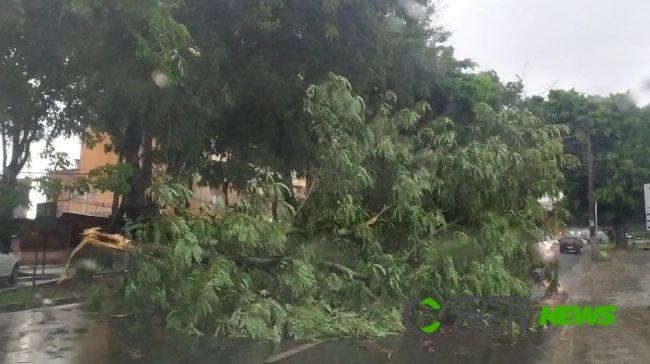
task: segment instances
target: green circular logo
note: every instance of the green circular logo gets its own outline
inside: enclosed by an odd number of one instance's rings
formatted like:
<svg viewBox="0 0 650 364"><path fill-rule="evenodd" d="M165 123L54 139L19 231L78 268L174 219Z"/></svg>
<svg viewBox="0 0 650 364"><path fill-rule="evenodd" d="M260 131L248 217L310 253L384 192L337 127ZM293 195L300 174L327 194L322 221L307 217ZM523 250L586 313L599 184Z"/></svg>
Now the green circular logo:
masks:
<svg viewBox="0 0 650 364"><path fill-rule="evenodd" d="M420 305L426 305L433 309L437 310L440 309L440 305L434 299L430 298L426 298L419 302ZM440 326L440 322L435 322L430 325L425 327L420 327L421 330L426 333L429 334L437 330Z"/></svg>
<svg viewBox="0 0 650 364"><path fill-rule="evenodd" d="M414 323L412 322L410 317L412 310L416 307L420 305L425 305L435 310L439 310L441 307L435 299L429 298L418 297L408 301L402 313L403 318L403 322L407 330L415 334L428 334L432 333L437 330L440 326L440 322L435 322L428 326L419 327Z"/></svg>

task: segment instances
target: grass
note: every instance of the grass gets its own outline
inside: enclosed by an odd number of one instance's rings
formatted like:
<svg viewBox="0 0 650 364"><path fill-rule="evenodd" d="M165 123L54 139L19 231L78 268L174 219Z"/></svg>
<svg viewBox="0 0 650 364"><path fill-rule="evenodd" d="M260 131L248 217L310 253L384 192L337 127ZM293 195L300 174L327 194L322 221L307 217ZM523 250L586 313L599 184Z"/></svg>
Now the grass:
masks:
<svg viewBox="0 0 650 364"><path fill-rule="evenodd" d="M56 286L56 282L52 282L34 286L20 286L15 289L0 292L0 307L13 304L23 304L40 303L41 299L48 298L54 299L63 298L81 298L86 292L88 285L80 282L75 279L68 279L61 283L54 296L52 294Z"/></svg>
<svg viewBox="0 0 650 364"><path fill-rule="evenodd" d="M646 240L636 241L630 239L628 242L628 250L650 250L650 240ZM606 260L610 258L610 254L615 248L615 243L608 243L604 244L602 243L598 245L599 251L599 255Z"/></svg>
<svg viewBox="0 0 650 364"><path fill-rule="evenodd" d="M614 249L615 245L616 244L599 244L598 247L600 252L608 252Z"/></svg>
<svg viewBox="0 0 650 364"><path fill-rule="evenodd" d="M645 240L637 241L629 241L628 244L630 248L645 250L649 250L647 249L650 248L650 240L643 239Z"/></svg>

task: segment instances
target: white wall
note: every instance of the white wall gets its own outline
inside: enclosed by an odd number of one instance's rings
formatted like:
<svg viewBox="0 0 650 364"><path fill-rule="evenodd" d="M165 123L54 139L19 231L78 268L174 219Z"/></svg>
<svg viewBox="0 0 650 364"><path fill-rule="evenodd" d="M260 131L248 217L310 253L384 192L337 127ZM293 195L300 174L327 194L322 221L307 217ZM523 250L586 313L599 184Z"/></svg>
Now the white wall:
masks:
<svg viewBox="0 0 650 364"><path fill-rule="evenodd" d="M13 217L16 218L27 218L27 216L29 209L27 206L19 206L13 209Z"/></svg>

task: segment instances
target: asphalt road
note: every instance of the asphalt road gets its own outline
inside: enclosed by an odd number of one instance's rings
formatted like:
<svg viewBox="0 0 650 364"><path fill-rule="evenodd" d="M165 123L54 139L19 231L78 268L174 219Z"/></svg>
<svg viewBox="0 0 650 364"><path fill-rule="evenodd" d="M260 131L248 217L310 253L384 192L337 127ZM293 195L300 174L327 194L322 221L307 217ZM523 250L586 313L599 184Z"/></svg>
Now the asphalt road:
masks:
<svg viewBox="0 0 650 364"><path fill-rule="evenodd" d="M558 256L560 260L560 275L561 277L565 275L575 273L575 268L582 258L589 259L589 250L585 250L582 254L568 253L561 253L557 252Z"/></svg>

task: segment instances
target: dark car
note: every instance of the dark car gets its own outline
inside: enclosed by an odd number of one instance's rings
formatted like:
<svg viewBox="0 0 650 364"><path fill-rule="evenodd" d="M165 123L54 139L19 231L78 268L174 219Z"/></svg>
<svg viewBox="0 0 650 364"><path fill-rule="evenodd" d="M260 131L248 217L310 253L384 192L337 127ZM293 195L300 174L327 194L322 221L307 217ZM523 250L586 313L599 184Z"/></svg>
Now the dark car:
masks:
<svg viewBox="0 0 650 364"><path fill-rule="evenodd" d="M581 253L584 246L582 239L575 237L565 237L560 239L559 240L559 249L560 253L562 253L570 251L578 253Z"/></svg>

